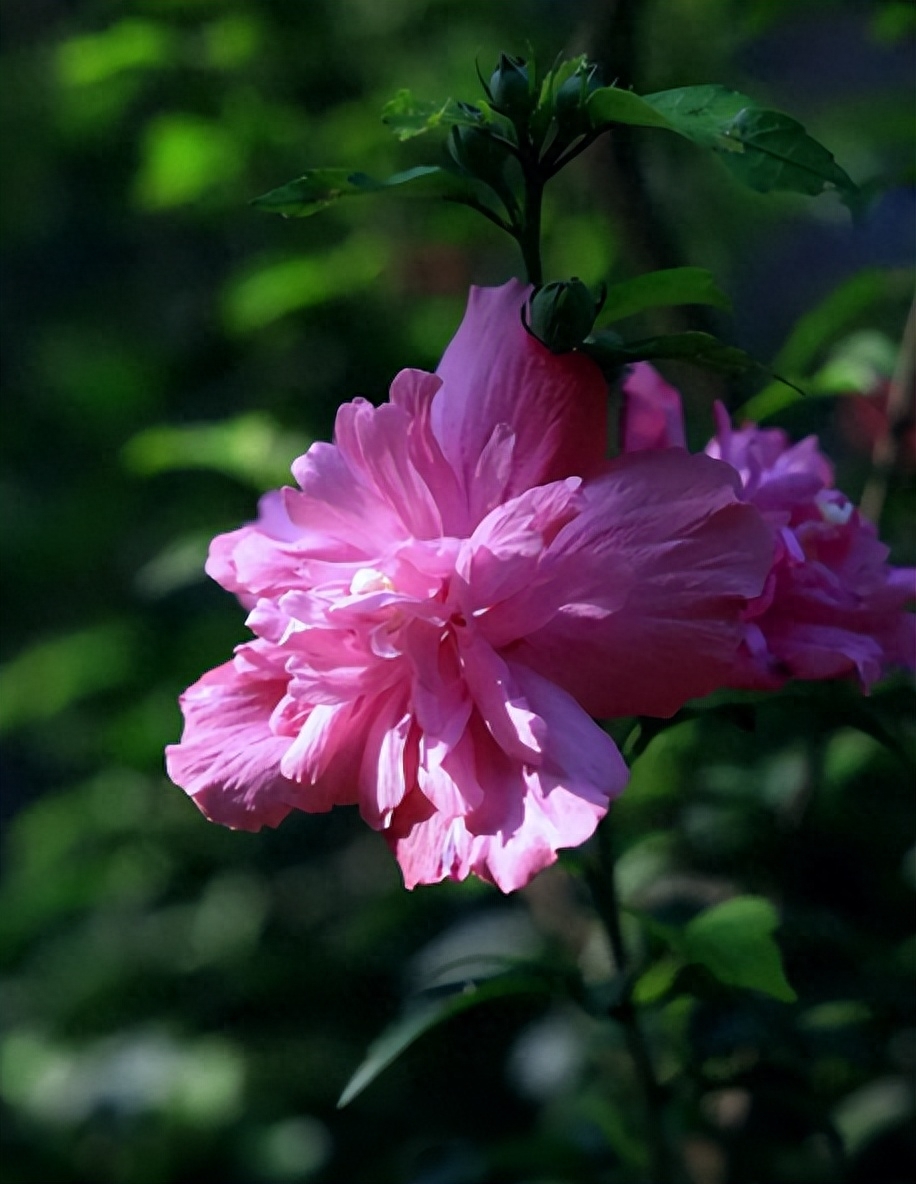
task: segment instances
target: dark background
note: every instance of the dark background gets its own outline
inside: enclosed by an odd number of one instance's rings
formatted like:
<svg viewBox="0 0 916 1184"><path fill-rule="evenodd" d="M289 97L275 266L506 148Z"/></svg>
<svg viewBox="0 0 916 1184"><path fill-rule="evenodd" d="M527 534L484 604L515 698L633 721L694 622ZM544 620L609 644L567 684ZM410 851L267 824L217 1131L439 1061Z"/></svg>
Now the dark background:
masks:
<svg viewBox="0 0 916 1184"><path fill-rule="evenodd" d="M766 198L740 191L714 159L662 133L617 134L558 180L544 220L548 278L616 279L679 263L709 267L734 300L735 317L683 309L636 321L633 331L710 328L806 383L833 364L847 389L868 393L893 369L913 284L913 5L717 0L585 4L544 0L129 0L120 3L5 0L2 20L3 464L0 534L4 548L0 696L4 828L0 1069L5 1181L15 1184L196 1184L259 1181L434 1184L612 1182L643 1179L642 1117L620 1033L566 1002L508 1000L473 1011L420 1041L346 1111L334 1103L369 1042L442 964L481 951L546 956L598 982L610 969L573 853L512 899L476 882L405 892L385 844L347 812L290 819L276 832L237 835L209 825L162 773L162 748L180 734L177 694L245 637L242 610L201 572L209 538L251 517L258 492L286 481L290 459L330 432L336 405L360 393L379 401L402 366L433 367L460 318L469 282L501 282L519 269L511 244L468 210L383 199L346 202L312 220L284 221L255 213L247 201L314 165L351 165L380 176L440 154L430 139L397 145L376 116L399 86L425 97L474 97L500 52L589 52L612 79L644 91L717 80L800 117L874 199L857 227L835 199ZM616 813L623 896L637 910L685 916L736 891L770 894L782 911L780 940L800 1002L792 1007L688 975L646 1012L683 1179L702 1184L911 1179L916 943L910 932L916 876L909 688L893 678L862 706L848 686L785 693L736 721L717 711L677 724L648 748ZM868 482L872 405L811 397L777 417L795 435L818 430L855 498ZM687 395L694 444L708 437L714 396L738 403L761 386L669 368ZM914 500L903 468L892 477L881 525L899 563L916 559L905 525ZM653 946L633 920L630 943L650 956Z"/></svg>

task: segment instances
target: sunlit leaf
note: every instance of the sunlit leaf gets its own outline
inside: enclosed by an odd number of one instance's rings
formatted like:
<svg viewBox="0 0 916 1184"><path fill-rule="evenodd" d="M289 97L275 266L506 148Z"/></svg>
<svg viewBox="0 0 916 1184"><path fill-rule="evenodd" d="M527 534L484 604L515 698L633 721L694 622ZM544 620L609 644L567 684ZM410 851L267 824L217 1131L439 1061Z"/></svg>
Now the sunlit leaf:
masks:
<svg viewBox="0 0 916 1184"><path fill-rule="evenodd" d="M785 1002L793 1002L797 996L785 977L779 948L772 936L780 921L772 903L763 897L739 896L704 911L690 921L681 934L683 953L688 961L702 965L722 983L741 988L758 990Z"/></svg>
<svg viewBox="0 0 916 1184"><path fill-rule="evenodd" d="M852 335L834 349L823 364L805 383L805 393L814 397L854 396L865 394L875 389L880 382L892 374L896 360L898 346L882 333L867 330ZM741 407L742 417L756 422L778 413L799 400L800 393L783 383L773 383L766 387Z"/></svg>
<svg viewBox="0 0 916 1184"><path fill-rule="evenodd" d="M255 208L289 217L307 217L342 198L406 190L406 196L466 202L480 200L480 187L469 179L437 166L418 166L380 180L375 179L362 172L337 168L309 170L300 177L252 201Z"/></svg>
<svg viewBox="0 0 916 1184"><path fill-rule="evenodd" d="M446 129L456 126L481 127L496 123L505 131L510 127L507 121L496 115L484 101L474 105L456 101L450 98L441 102L417 99L408 89L402 89L383 107L382 122L389 127L399 140L404 141L433 130Z"/></svg>
<svg viewBox="0 0 916 1184"><path fill-rule="evenodd" d="M822 301L799 318L773 362L777 368L788 373L803 374L810 370L820 353L844 332L853 327L860 316L886 301L907 301L912 293L913 273L909 268L891 269L869 268L860 271L836 288Z"/></svg>
<svg viewBox="0 0 916 1184"><path fill-rule="evenodd" d="M381 235L359 234L334 247L326 247L306 255L288 257L261 262L230 280L223 295L222 312L224 323L230 332L242 334L259 330L293 312L322 305L365 290L384 272L390 257L390 246Z"/></svg>
<svg viewBox="0 0 916 1184"><path fill-rule="evenodd" d="M136 654L135 636L126 625L112 622L40 641L22 652L0 668L0 734L31 722L50 719L71 705L91 695L120 685L129 677Z"/></svg>
<svg viewBox="0 0 916 1184"><path fill-rule="evenodd" d="M140 167L135 184L135 194L140 205L151 210L175 207L194 201L228 183L239 175L243 162L241 151L236 140L228 130L217 122L186 113L159 116L151 121L146 130Z"/></svg>
<svg viewBox="0 0 916 1184"><path fill-rule="evenodd" d="M161 66L167 63L175 52L174 33L165 25L139 19L127 19L111 25L103 31L74 36L61 43L57 50L57 69L60 82L67 87L79 88L106 82L122 73Z"/></svg>
<svg viewBox="0 0 916 1184"><path fill-rule="evenodd" d="M911 1127L913 1104L911 1083L903 1074L895 1076L884 1076L871 1081L844 1097L834 1111L833 1119L849 1154L854 1155L882 1132L899 1124Z"/></svg>
<svg viewBox="0 0 916 1184"><path fill-rule="evenodd" d="M732 305L727 295L718 288L711 273L705 269L696 267L682 267L652 272L612 285L608 290L601 316L601 323L617 321L653 307L693 304L711 305L729 311Z"/></svg>
<svg viewBox="0 0 916 1184"><path fill-rule="evenodd" d="M360 1094L369 1084L421 1036L457 1015L489 1001L515 995L550 994L555 988L550 978L545 975L530 973L513 973L494 977L479 985L469 985L461 992L419 1006L389 1027L370 1047L364 1060L351 1078L340 1097L338 1107L344 1107Z"/></svg>
<svg viewBox="0 0 916 1184"><path fill-rule="evenodd" d="M236 69L251 59L259 47L261 39L261 29L251 15L236 13L216 20L202 29L205 61L215 69L230 71Z"/></svg>
<svg viewBox="0 0 916 1184"><path fill-rule="evenodd" d="M146 476L179 469L210 469L236 478L261 489L289 481L289 466L294 457L305 451L307 442L302 438L287 432L264 414L252 413L225 422L182 425L163 425L144 430L128 441L123 451L123 459L129 469Z"/></svg>
<svg viewBox="0 0 916 1184"><path fill-rule="evenodd" d="M134 582L139 594L155 600L204 579L204 567L211 535L209 531L186 534L177 538L146 562L136 574Z"/></svg>

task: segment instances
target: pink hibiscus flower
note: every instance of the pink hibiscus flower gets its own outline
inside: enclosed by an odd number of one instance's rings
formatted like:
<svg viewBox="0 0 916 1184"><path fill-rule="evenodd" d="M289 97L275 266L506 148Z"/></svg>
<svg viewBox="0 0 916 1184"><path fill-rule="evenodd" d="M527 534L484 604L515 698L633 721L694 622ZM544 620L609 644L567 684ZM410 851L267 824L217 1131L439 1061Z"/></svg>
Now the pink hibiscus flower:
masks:
<svg viewBox="0 0 916 1184"><path fill-rule="evenodd" d="M750 602L745 613L746 638L729 685L748 688L776 688L791 678L822 679L855 673L865 691L894 666L916 666L916 619L906 608L916 595L916 571L888 566L888 548L878 540L875 528L834 485L834 472L813 435L794 445L783 431L749 426L734 431L722 404L715 405L717 433L704 449L707 455L726 461L740 476L744 498L759 509L774 531L775 559L763 593ZM623 385L627 412L623 426L623 446L626 451L677 446L685 439L679 397L647 363L632 367Z"/></svg>
<svg viewBox="0 0 916 1184"><path fill-rule="evenodd" d="M183 740L167 750L168 773L212 820L247 830L278 824L293 808L313 812L353 803L392 846L408 886L476 874L507 891L521 887L564 848L585 842L628 777L613 741L589 716L673 713L684 701L723 684L741 640L741 608L761 591L772 557L771 535L754 508L741 504L735 471L714 459L660 451L606 461L606 388L599 369L581 354L553 355L523 330L519 315L529 290L514 280L500 289L473 289L464 321L435 374L404 370L380 408L358 399L339 408L334 444L315 443L292 467L299 486L265 495L257 522L214 540L206 570L248 608L252 639L183 694Z"/></svg>

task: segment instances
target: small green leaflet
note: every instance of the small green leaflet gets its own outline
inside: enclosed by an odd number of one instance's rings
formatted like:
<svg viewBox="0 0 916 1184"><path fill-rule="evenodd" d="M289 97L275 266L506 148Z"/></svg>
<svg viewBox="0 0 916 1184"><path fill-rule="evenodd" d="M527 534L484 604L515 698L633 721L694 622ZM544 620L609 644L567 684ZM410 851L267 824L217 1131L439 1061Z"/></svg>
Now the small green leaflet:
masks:
<svg viewBox="0 0 916 1184"><path fill-rule="evenodd" d="M610 323L654 307L694 304L711 305L730 312L731 306L728 296L718 288L711 273L705 269L696 267L682 267L651 272L611 286L607 293L600 319L602 323Z"/></svg>
<svg viewBox="0 0 916 1184"><path fill-rule="evenodd" d="M408 89L401 89L382 109L382 121L400 141L404 141L437 129L448 129L455 126L474 127L492 126L502 134L512 133L512 123L494 112L484 100L475 105L459 102L450 98L441 102L417 99Z"/></svg>
<svg viewBox="0 0 916 1184"><path fill-rule="evenodd" d="M702 965L718 980L727 985L764 992L784 1002L794 1002L797 996L785 977L779 948L771 935L780 923L774 906L765 897L739 896L704 911L690 921L679 936L677 943L686 961Z"/></svg>
<svg viewBox="0 0 916 1184"><path fill-rule="evenodd" d="M386 1029L370 1046L366 1056L344 1089L338 1102L338 1109L346 1106L364 1090L370 1083L420 1037L437 1026L472 1008L495 999L516 995L551 994L556 990L556 984L545 974L515 972L496 976L478 985L470 984L460 992L418 1006Z"/></svg>
<svg viewBox="0 0 916 1184"><path fill-rule="evenodd" d="M858 206L859 190L829 151L807 134L803 126L789 115L759 106L745 95L716 84L678 88L642 96L613 87L599 89L588 98L588 109L595 131L616 123L665 128L720 154L725 164L742 182L758 192L785 190L814 196L833 188L852 209Z"/></svg>
<svg viewBox="0 0 916 1184"><path fill-rule="evenodd" d="M479 188L473 181L436 166L417 166L379 181L359 171L337 168L308 170L300 177L252 201L255 208L289 217L307 217L344 197L359 196L407 188L407 196L430 197L469 203L479 202Z"/></svg>

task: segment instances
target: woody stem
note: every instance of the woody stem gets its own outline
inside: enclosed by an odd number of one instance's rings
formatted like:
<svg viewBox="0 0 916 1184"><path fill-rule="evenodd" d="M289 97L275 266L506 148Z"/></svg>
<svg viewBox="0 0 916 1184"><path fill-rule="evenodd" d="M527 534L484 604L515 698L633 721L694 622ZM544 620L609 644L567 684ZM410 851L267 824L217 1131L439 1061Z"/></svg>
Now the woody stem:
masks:
<svg viewBox="0 0 916 1184"><path fill-rule="evenodd" d="M639 1018L628 987L622 1001L615 1003L609 1011L609 1016L623 1027L627 1046L643 1096L648 1146L650 1158L648 1179L654 1184L672 1184L672 1162L664 1130L664 1093L656 1077L648 1046L639 1023ZM615 860L609 824L606 818L597 829L598 861L587 873L596 909L607 933L617 973L626 980L629 968L629 961L622 933L619 902L615 884Z"/></svg>

